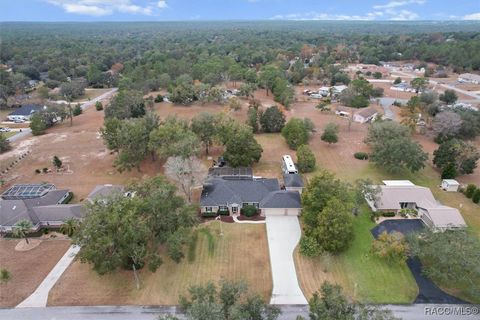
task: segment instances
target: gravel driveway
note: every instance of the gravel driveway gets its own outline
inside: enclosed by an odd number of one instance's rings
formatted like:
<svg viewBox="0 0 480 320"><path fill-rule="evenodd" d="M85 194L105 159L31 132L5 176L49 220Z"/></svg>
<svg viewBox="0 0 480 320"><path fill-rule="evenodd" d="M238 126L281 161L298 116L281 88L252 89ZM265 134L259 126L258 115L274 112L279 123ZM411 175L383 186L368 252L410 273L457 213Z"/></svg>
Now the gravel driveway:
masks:
<svg viewBox="0 0 480 320"><path fill-rule="evenodd" d="M301 230L298 217L294 216L266 216L266 222L269 248L271 268L272 268L273 288L270 304L307 304L307 301L302 292L299 286L293 257L293 253L301 237Z"/></svg>

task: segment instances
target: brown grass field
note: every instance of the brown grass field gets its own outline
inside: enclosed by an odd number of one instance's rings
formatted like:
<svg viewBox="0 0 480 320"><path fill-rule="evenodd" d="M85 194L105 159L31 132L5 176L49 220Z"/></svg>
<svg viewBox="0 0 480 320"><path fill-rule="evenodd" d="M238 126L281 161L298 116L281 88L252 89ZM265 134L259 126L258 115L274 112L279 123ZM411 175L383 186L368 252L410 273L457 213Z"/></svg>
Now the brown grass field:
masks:
<svg viewBox="0 0 480 320"><path fill-rule="evenodd" d="M124 304L159 305L170 305L177 304L179 295L184 294L189 286L197 284L203 284L209 281L216 282L221 279L240 280L245 280L248 284L251 291L259 294L268 301L272 288L267 240L266 236L265 225L243 225L222 223L223 236L220 235L219 222L210 222L198 228L208 227L214 236L215 247L213 254L209 252L207 238L203 233L199 232L195 259L192 263L185 258L181 263L177 264L164 255L164 262L154 274L144 269L140 271L141 290L136 291L133 272L129 271L121 271L107 276L99 276L87 265L76 261L70 266L50 293L48 305L52 306L69 305L120 305Z"/></svg>
<svg viewBox="0 0 480 320"><path fill-rule="evenodd" d="M6 283L0 283L0 307L14 307L29 296L43 280L67 250L71 241L61 240L43 240L40 245L28 251L16 251L15 247L20 240L16 239L0 239L0 268L5 268L11 273L11 279Z"/></svg>

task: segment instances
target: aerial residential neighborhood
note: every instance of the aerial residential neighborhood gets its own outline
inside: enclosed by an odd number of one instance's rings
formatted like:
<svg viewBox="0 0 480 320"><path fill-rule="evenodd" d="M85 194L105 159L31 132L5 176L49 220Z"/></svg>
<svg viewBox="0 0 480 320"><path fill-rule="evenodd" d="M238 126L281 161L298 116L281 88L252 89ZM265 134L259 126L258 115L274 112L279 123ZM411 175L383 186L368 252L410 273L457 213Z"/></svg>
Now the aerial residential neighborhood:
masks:
<svg viewBox="0 0 480 320"><path fill-rule="evenodd" d="M0 319L80 319L191 320L376 319L477 319L480 315L480 81L480 7L470 1L343 1L331 6L321 2L270 0L228 2L216 0L208 1L42 1L1 4L0 27Z"/></svg>

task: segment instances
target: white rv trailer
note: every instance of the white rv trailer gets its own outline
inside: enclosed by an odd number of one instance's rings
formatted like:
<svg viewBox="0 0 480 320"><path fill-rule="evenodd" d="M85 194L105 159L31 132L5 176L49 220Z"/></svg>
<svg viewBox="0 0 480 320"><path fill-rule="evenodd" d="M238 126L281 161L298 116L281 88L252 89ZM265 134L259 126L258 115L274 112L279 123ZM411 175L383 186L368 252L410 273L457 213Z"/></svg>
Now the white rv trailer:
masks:
<svg viewBox="0 0 480 320"><path fill-rule="evenodd" d="M283 155L282 158L282 169L285 173L290 174L298 174L298 171L290 155Z"/></svg>

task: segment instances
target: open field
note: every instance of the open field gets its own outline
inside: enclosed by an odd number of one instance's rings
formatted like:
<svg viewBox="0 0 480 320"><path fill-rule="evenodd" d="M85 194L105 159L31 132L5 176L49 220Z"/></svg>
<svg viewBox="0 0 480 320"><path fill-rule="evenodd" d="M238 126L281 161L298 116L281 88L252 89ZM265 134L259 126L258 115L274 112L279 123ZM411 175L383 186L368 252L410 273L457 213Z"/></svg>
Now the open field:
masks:
<svg viewBox="0 0 480 320"><path fill-rule="evenodd" d="M345 252L337 256L333 256L329 259L315 258L308 258L301 256L297 250L294 257L300 284L308 300L319 289L324 281L336 283L342 286L348 296L355 300L365 303L410 303L417 297L418 289L414 279L406 264L390 264L370 253L372 238L370 231L375 225L369 218L369 214L365 212L354 219L354 239L349 249Z"/></svg>
<svg viewBox="0 0 480 320"><path fill-rule="evenodd" d="M11 273L11 279L6 283L0 283L0 307L13 307L18 304L30 295L43 280L67 250L71 241L63 240L43 240L40 245L28 251L16 251L15 247L20 240L16 239L0 239L0 268L5 268Z"/></svg>
<svg viewBox="0 0 480 320"><path fill-rule="evenodd" d="M208 227L213 235L215 247L213 253L209 252L207 236L199 231L195 259L191 262L186 258L177 264L165 256L164 262L154 274L144 269L140 271L141 289L137 291L134 284L133 271L120 271L110 275L99 276L92 271L88 265L76 261L70 266L50 293L49 306L68 305L115 305L130 304L153 305L170 305L177 304L179 295L184 294L189 286L222 279L239 280L243 279L248 283L250 290L259 294L268 301L272 288L267 239L265 225L228 224L223 222L222 226L224 235L220 236L219 222L211 222L200 226L200 228Z"/></svg>

